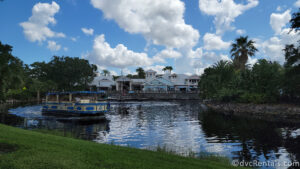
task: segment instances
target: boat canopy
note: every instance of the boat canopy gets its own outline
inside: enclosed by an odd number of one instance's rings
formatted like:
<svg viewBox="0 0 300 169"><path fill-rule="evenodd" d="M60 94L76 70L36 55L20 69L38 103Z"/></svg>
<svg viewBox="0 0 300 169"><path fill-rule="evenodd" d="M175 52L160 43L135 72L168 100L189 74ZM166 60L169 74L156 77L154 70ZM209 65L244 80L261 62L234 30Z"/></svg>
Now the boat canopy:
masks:
<svg viewBox="0 0 300 169"><path fill-rule="evenodd" d="M75 94L102 94L106 93L106 92L102 90L100 91L81 91L67 92L50 92L46 94L48 95L60 95Z"/></svg>

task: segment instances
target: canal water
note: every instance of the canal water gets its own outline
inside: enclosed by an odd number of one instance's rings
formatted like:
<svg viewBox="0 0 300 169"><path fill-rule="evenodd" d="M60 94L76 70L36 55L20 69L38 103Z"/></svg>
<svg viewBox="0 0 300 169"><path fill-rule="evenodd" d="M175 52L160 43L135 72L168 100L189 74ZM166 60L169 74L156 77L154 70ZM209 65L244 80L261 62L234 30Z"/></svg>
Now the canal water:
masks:
<svg viewBox="0 0 300 169"><path fill-rule="evenodd" d="M233 160L252 162L269 162L269 165L260 168L288 168L289 164L300 161L300 125L277 122L271 122L249 118L230 116L204 111L201 105L197 102L146 102L132 102L112 103L111 111L102 118L98 119L86 120L85 117L80 118L76 117L51 116L42 114L40 105L20 107L0 113L0 123L27 129L40 129L57 130L77 138L95 141L95 142L127 146L145 149L155 149L159 146L170 151L174 151L179 154L186 155L192 153L197 155L206 154L215 154L228 157ZM271 164L286 165L284 166L272 166Z"/></svg>

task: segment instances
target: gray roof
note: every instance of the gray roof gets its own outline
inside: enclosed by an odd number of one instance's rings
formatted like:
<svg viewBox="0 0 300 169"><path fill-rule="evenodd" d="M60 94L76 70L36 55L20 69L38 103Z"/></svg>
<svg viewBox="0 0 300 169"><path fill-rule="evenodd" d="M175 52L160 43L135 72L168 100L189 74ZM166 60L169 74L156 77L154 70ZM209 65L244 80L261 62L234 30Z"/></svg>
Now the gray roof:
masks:
<svg viewBox="0 0 300 169"><path fill-rule="evenodd" d="M134 83L144 83L145 81L145 79L132 79L130 80Z"/></svg>
<svg viewBox="0 0 300 169"><path fill-rule="evenodd" d="M121 76L115 80L118 82L127 81L131 81L131 79L125 76Z"/></svg>
<svg viewBox="0 0 300 169"><path fill-rule="evenodd" d="M188 79L200 79L200 77L196 75L191 75L193 76L188 77Z"/></svg>
<svg viewBox="0 0 300 169"><path fill-rule="evenodd" d="M152 72L156 73L157 72L151 69L148 70L144 72Z"/></svg>

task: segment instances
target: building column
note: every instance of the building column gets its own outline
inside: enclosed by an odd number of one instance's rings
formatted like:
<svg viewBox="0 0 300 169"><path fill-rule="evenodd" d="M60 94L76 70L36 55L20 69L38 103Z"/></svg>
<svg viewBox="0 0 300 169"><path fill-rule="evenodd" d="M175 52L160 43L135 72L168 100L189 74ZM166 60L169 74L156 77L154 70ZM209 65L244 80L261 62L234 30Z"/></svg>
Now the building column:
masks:
<svg viewBox="0 0 300 169"><path fill-rule="evenodd" d="M130 80L129 84L130 88L130 92L132 89L132 82Z"/></svg>
<svg viewBox="0 0 300 169"><path fill-rule="evenodd" d="M116 91L119 91L119 82L116 82Z"/></svg>
<svg viewBox="0 0 300 169"><path fill-rule="evenodd" d="M72 102L72 94L70 92L69 97L69 102Z"/></svg>

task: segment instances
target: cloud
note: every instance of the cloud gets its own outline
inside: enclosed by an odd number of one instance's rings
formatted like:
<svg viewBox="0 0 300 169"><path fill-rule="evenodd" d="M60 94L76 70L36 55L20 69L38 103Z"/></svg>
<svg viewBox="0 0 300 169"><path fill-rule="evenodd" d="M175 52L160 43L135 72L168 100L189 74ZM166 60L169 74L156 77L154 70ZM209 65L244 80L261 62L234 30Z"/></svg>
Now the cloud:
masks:
<svg viewBox="0 0 300 169"><path fill-rule="evenodd" d="M258 46L260 46L262 49L263 54L267 56L270 60L275 61L277 61L282 64L285 62L285 58L283 49L285 48L285 45L290 44L294 44L295 46L300 39L300 35L297 32L293 30L291 31L290 29L286 28L287 29L283 29L279 34L279 35L271 37L271 38L265 41L260 43Z"/></svg>
<svg viewBox="0 0 300 169"><path fill-rule="evenodd" d="M194 50L191 50L187 52L187 57L182 57L177 60L176 61L175 66L176 64L176 71L179 72L202 74L205 68L209 67L210 66L220 60L229 60L231 59L227 56L229 55L220 54L216 54L215 52L208 51L210 52L206 52L200 47Z"/></svg>
<svg viewBox="0 0 300 169"><path fill-rule="evenodd" d="M98 36L94 39L93 51L85 56L88 59L95 64L99 65L100 66L109 66L119 68L123 68L131 66L148 66L152 64L153 60L145 53L137 53L131 50L127 49L127 47L122 44L118 44L115 48L112 48L109 43L106 42L103 34Z"/></svg>
<svg viewBox="0 0 300 169"><path fill-rule="evenodd" d="M175 49L167 48L169 49L165 49L156 54L153 58L153 61L162 63L166 63L165 59L167 58L176 59L181 57L183 55L179 52L174 50Z"/></svg>
<svg viewBox="0 0 300 169"><path fill-rule="evenodd" d="M185 8L184 3L179 0L110 0L91 0L91 4L96 8L102 11L106 19L111 19L115 20L120 27L126 31L133 34L142 34L146 40L151 42L156 45L162 45L169 48L190 48L196 45L200 36L198 31L191 26L186 24L184 20L184 14Z"/></svg>
<svg viewBox="0 0 300 169"><path fill-rule="evenodd" d="M88 35L93 35L94 31L95 30L91 28L87 29L89 28L81 28L81 29L84 34L90 36Z"/></svg>
<svg viewBox="0 0 300 169"><path fill-rule="evenodd" d="M77 39L78 38L74 37L69 38L74 42L78 41L77 40Z"/></svg>
<svg viewBox="0 0 300 169"><path fill-rule="evenodd" d="M54 41L48 41L48 46L46 47L52 51L57 51L61 49L61 45L58 44Z"/></svg>
<svg viewBox="0 0 300 169"><path fill-rule="evenodd" d="M56 23L54 16L59 10L60 9L59 5L55 2L53 1L51 4L47 3L36 3L32 9L32 15L28 20L28 21L20 23L20 26L23 27L23 32L25 36L29 41L34 42L36 41L41 42L47 40L47 38L60 37L65 37L65 34L52 31L48 26L50 24L55 25Z"/></svg>
<svg viewBox="0 0 300 169"><path fill-rule="evenodd" d="M294 5L296 8L300 8L300 0L297 0L294 4Z"/></svg>
<svg viewBox="0 0 300 169"><path fill-rule="evenodd" d="M242 35L246 34L246 30L242 29L237 29L236 32L238 35Z"/></svg>
<svg viewBox="0 0 300 169"><path fill-rule="evenodd" d="M226 31L234 30L235 29L231 24L236 20L234 19L243 13L247 10L257 6L259 2L258 0L248 0L248 3L244 5L235 3L234 0L199 0L199 7L201 11L205 14L213 16L215 16L214 23L216 27L216 33L218 34L222 34Z"/></svg>
<svg viewBox="0 0 300 169"><path fill-rule="evenodd" d="M286 10L285 12L281 13L272 13L270 17L270 23L272 28L275 32L275 35L269 39L268 39L264 41L258 39L257 41L257 45L256 45L262 53L264 55L269 59L272 61L276 61L282 64L285 62L285 58L283 49L284 49L286 44L292 44L297 45L297 44L300 39L300 34L299 34L294 30L289 29L291 28L285 28L289 22L291 18L290 10Z"/></svg>
<svg viewBox="0 0 300 169"><path fill-rule="evenodd" d="M154 65L152 66L147 66L143 69L146 71L151 69L157 72L157 74L161 74L165 73L161 70L166 67L163 65Z"/></svg>
<svg viewBox="0 0 300 169"><path fill-rule="evenodd" d="M285 12L281 14L279 13L272 13L270 17L270 24L272 28L275 32L276 34L280 34L280 31L281 33L283 27L290 21L291 17L290 10L286 10Z"/></svg>
<svg viewBox="0 0 300 169"><path fill-rule="evenodd" d="M229 48L231 43L229 42L224 42L221 38L220 36L214 34L208 33L206 33L203 38L204 42L204 49L209 50L224 50Z"/></svg>
<svg viewBox="0 0 300 169"><path fill-rule="evenodd" d="M282 9L282 7L281 6L277 6L276 11L280 12Z"/></svg>

